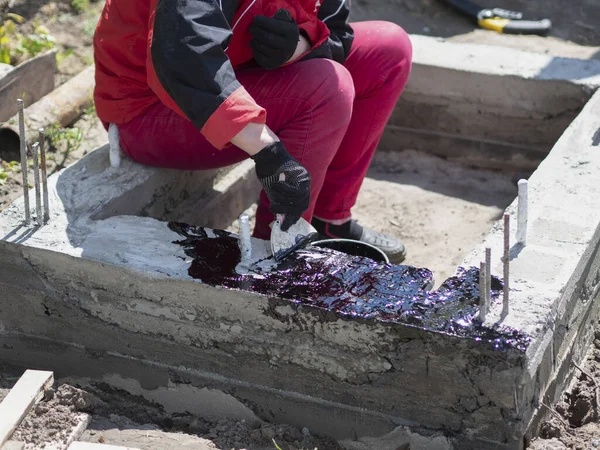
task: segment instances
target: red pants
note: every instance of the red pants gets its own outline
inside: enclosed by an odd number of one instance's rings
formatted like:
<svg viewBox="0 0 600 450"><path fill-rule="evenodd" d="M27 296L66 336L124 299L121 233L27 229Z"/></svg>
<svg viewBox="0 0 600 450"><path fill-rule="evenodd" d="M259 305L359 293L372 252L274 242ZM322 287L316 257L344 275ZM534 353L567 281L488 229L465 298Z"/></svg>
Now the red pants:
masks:
<svg viewBox="0 0 600 450"><path fill-rule="evenodd" d="M386 22L361 22L352 24L355 34L352 50L344 65L325 59L308 60L270 71L257 68L236 71L237 78L257 102L267 110L267 124L281 140L290 154L306 168L311 176L311 203L303 217L310 222L313 215L326 220L350 219L352 208L386 124L407 81L411 69L412 47L408 36L399 26ZM119 125L122 149L130 158L144 165L190 170L212 169L237 163L248 157L246 153L234 146L219 151L210 145L192 124L162 104L157 104L150 111L126 124ZM258 207L254 236L267 240L270 234L269 224L273 219L267 198L263 190Z"/></svg>

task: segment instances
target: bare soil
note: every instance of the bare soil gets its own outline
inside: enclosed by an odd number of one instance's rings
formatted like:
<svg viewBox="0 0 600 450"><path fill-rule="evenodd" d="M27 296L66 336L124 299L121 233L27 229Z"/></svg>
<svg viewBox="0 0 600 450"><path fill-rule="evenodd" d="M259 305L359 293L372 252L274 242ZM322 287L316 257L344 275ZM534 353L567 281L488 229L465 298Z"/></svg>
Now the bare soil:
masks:
<svg viewBox="0 0 600 450"><path fill-rule="evenodd" d="M542 424L540 436L530 444L529 450L559 450L564 449L587 450L600 448L600 358L600 331L596 331L596 337L584 367L573 365L577 375L572 385L563 395L558 404L542 406L548 410L548 419Z"/></svg>

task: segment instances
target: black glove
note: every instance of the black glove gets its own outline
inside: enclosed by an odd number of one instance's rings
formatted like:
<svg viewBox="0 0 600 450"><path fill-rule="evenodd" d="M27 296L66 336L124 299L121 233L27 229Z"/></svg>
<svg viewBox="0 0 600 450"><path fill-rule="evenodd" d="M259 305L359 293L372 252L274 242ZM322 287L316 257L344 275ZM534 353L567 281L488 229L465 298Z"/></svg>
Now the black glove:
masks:
<svg viewBox="0 0 600 450"><path fill-rule="evenodd" d="M270 209L273 214L281 214L285 216L280 228L286 232L291 225L295 224L309 206L310 196L310 176L306 169L297 162L286 150L281 142L276 142L266 147L252 157L255 162L255 167L258 178L261 183L270 202Z"/></svg>
<svg viewBox="0 0 600 450"><path fill-rule="evenodd" d="M254 56L255 61L262 67L266 69L273 69L281 66L289 60L296 50L299 40L299 28L289 12L284 9L279 9L271 19L265 16L255 16L249 30L253 37L250 43Z"/></svg>

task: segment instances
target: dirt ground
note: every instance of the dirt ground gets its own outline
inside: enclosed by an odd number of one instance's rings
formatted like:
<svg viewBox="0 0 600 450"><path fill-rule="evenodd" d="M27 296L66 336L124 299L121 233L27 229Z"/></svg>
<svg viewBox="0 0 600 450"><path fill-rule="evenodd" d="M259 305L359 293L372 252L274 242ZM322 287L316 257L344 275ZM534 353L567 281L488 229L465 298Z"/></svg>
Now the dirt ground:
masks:
<svg viewBox="0 0 600 450"><path fill-rule="evenodd" d="M542 425L540 437L532 442L529 448L531 450L560 450L564 449L585 450L600 449L600 332L597 328L593 347L589 352L586 364L582 367L574 365L577 375L572 387L564 393L562 399L555 405L542 406L548 410L549 418Z"/></svg>
<svg viewBox="0 0 600 450"><path fill-rule="evenodd" d="M42 449L44 444L56 443L57 448L74 439L82 442L99 443L149 450L175 450L186 448L197 450L274 450L276 444L283 450L341 450L340 446L330 439L311 435L310 430L280 424L274 425L264 422L247 423L243 420L223 419L210 421L189 414L169 415L159 405L102 384L87 384L81 389L65 383L55 382L54 389L46 391L46 396L33 408L13 434L10 439L26 443L25 450ZM4 368L0 373L0 401L14 384L22 372L13 368ZM75 435L78 426L86 430Z"/></svg>
<svg viewBox="0 0 600 450"><path fill-rule="evenodd" d="M452 273L464 255L487 231L516 193L516 179L510 175L463 168L434 157L407 151L393 154L377 154L353 213L361 223L400 236L408 247L407 264L433 269L438 284ZM186 416L170 417L160 410L123 394L95 388L83 394L67 386L64 390L58 389L54 402L64 401L67 414L90 413L91 422L83 438L91 442L103 442L146 449L163 448L229 449L233 448L274 449L272 438L284 449L337 449L336 444L313 437L295 428L265 424L254 425L228 420L212 423ZM554 26L549 36L510 36L480 29L439 0L391 0L376 6L368 0L355 0L353 17L393 20L411 33L442 37L450 41L501 45L554 56L588 59L600 57L600 0L478 0L482 6L521 10L533 18L551 18ZM88 10L77 13L69 0L0 0L0 13L11 11L26 18L19 31L30 32L36 20L45 26L56 40L58 49L64 56L58 64L57 85L61 84L93 62L92 35L104 0L91 1ZM540 438L531 445L530 449L600 449L600 425L597 387L600 382L600 334L589 359L574 386L557 405L548 405L549 419L544 425ZM106 134L92 109L67 129L56 129L49 158L49 173L71 164L93 149L107 142ZM0 211L21 194L20 175L17 167L0 186ZM12 375L0 376L0 400L17 378ZM43 418L48 412L42 408L33 412ZM502 64L491 55L491 63ZM66 401L67 393L75 401ZM77 402L82 396L89 400Z"/></svg>

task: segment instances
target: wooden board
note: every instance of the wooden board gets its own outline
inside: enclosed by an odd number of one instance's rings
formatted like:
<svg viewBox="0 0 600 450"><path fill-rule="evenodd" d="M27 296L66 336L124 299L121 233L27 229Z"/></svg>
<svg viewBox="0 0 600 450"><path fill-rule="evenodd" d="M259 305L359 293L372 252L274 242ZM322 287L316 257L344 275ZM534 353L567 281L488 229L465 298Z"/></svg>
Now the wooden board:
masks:
<svg viewBox="0 0 600 450"><path fill-rule="evenodd" d="M56 51L54 50L30 59L17 66L0 79L0 122L4 122L8 120L17 113L17 99L22 98L26 107L31 105L47 94L54 90L55 85L54 78L57 71L56 60Z"/></svg>
<svg viewBox="0 0 600 450"><path fill-rule="evenodd" d="M35 403L43 394L45 388L53 386L53 372L43 371L27 370L0 404L0 449L7 441Z"/></svg>
<svg viewBox="0 0 600 450"><path fill-rule="evenodd" d="M73 442L68 448L67 450L139 450L139 449L127 447L107 445L106 444L81 442Z"/></svg>
<svg viewBox="0 0 600 450"><path fill-rule="evenodd" d="M1 450L23 450L25 446L24 442L13 441L11 440L12 441L7 441L1 448Z"/></svg>

